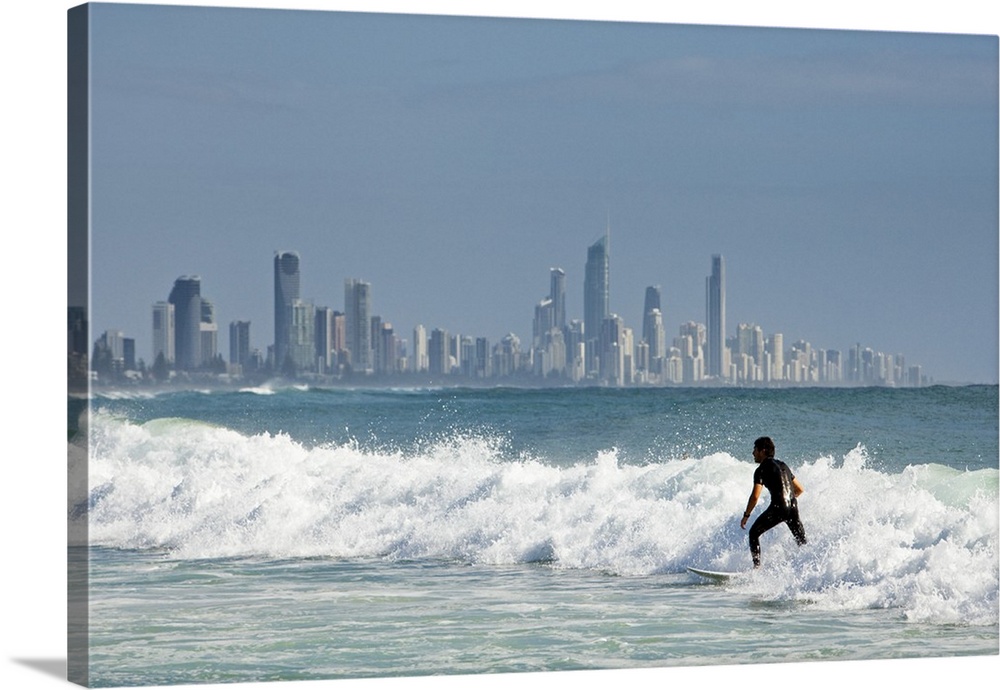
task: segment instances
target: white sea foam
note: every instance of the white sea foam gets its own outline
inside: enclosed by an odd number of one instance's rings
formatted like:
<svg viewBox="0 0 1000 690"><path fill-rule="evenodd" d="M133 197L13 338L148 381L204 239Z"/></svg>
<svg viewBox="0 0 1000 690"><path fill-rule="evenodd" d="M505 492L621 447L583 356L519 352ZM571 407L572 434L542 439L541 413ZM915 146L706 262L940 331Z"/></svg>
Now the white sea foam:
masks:
<svg viewBox="0 0 1000 690"><path fill-rule="evenodd" d="M167 548L180 559L240 556L412 559L451 559L487 565L547 561L557 567L597 569L625 575L679 572L694 563L719 569L747 569L746 533L737 525L751 487L752 465L724 453L638 465L622 464L614 448L565 468L546 463L545 458L510 458L503 443L489 437L462 434L415 451L367 451L354 444L308 448L283 435L242 435L226 429L181 419L159 419L140 426L103 415L92 417L89 492L90 537L94 544L126 549ZM865 448L857 447L842 458L823 457L794 469L807 490L799 501L810 544L797 548L787 529L780 526L762 538L765 568L735 585L761 597L806 600L809 606L834 609L900 608L910 620L947 623L997 624L998 470L963 472L937 465L912 466L895 475L869 468Z"/></svg>

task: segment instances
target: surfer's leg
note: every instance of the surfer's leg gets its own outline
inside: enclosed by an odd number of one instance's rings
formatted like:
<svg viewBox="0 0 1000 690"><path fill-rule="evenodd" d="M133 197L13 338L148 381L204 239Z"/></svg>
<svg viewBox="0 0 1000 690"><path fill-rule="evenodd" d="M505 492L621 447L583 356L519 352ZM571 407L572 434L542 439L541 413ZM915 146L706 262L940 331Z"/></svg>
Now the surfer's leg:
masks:
<svg viewBox="0 0 1000 690"><path fill-rule="evenodd" d="M796 541L799 546L805 545L807 541L804 528L799 517L797 505L793 505L789 510L786 522Z"/></svg>
<svg viewBox="0 0 1000 690"><path fill-rule="evenodd" d="M755 521L752 525L749 531L749 545L753 562L755 568L760 566L761 559L760 536L778 524L783 520L783 516L769 506Z"/></svg>

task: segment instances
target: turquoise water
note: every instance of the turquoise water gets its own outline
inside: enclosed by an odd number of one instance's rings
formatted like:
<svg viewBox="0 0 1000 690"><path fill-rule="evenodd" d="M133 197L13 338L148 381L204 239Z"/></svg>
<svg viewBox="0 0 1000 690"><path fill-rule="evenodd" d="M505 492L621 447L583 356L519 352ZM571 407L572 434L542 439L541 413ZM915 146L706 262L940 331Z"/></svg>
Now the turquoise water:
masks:
<svg viewBox="0 0 1000 690"><path fill-rule="evenodd" d="M100 686L583 669L755 662L996 654L998 614L997 387L966 388L738 390L734 389L332 390L289 388L98 397L90 416L90 499L71 513L91 519L91 684ZM764 569L721 585L708 584L684 568L748 569L746 534L737 525L751 487L753 438L768 433L807 489L799 503L810 543L801 549L781 527L764 536Z"/></svg>

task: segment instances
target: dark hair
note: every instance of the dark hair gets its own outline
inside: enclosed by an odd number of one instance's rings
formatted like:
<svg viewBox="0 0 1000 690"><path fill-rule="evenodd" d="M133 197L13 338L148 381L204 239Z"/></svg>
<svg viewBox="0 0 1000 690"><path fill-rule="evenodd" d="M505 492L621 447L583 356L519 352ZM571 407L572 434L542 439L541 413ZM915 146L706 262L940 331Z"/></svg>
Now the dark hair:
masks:
<svg viewBox="0 0 1000 690"><path fill-rule="evenodd" d="M766 453L767 457L773 457L775 453L775 446L773 440L767 436L763 436L756 439L754 443L754 449L762 450Z"/></svg>

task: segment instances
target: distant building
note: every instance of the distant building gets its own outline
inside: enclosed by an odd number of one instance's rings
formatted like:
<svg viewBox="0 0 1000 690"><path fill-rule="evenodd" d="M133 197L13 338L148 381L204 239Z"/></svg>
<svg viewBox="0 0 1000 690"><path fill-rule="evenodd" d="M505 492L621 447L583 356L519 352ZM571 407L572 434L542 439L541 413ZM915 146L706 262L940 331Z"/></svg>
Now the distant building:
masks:
<svg viewBox="0 0 1000 690"><path fill-rule="evenodd" d="M218 354L218 329L215 317L214 303L202 298L201 303L199 330L200 342L200 367L207 367L214 363Z"/></svg>
<svg viewBox="0 0 1000 690"><path fill-rule="evenodd" d="M431 333L428 345L428 353L429 371L431 374L442 375L449 374L450 370L449 335L447 331L440 329L434 329Z"/></svg>
<svg viewBox="0 0 1000 690"><path fill-rule="evenodd" d="M294 368L294 372L287 373L308 372L314 372L317 368L315 327L316 323L315 308L311 302L300 299L294 299L290 306L291 319L288 337L286 360L280 360L283 368L289 360Z"/></svg>
<svg viewBox="0 0 1000 690"><path fill-rule="evenodd" d="M318 373L329 374L336 360L336 355L333 343L334 337L335 311L330 307L316 307L314 332L315 338L315 355Z"/></svg>
<svg viewBox="0 0 1000 690"><path fill-rule="evenodd" d="M373 373L371 330L371 287L370 283L355 279L346 279L345 284L345 323L347 343L351 368L355 373Z"/></svg>
<svg viewBox="0 0 1000 690"><path fill-rule="evenodd" d="M552 302L554 327L561 329L565 328L566 324L565 285L565 271L560 268L550 268L550 291L549 298Z"/></svg>
<svg viewBox="0 0 1000 690"><path fill-rule="evenodd" d="M235 321L230 323L229 330L229 358L230 364L240 367L242 371L247 371L251 355L250 336L250 321Z"/></svg>
<svg viewBox="0 0 1000 690"><path fill-rule="evenodd" d="M279 370L283 369L290 353L292 323L293 319L293 304L301 298L300 289L300 258L298 253L293 251L278 251L274 257L274 352L275 364Z"/></svg>
<svg viewBox="0 0 1000 690"><path fill-rule="evenodd" d="M655 374L659 374L662 370L664 360L667 353L666 335L661 310L657 307L653 307L645 313L643 324L643 342L648 346L648 362L644 368Z"/></svg>
<svg viewBox="0 0 1000 690"><path fill-rule="evenodd" d="M200 292L201 280L199 276L183 276L176 279L167 302L174 306L175 322L175 364L179 370L194 370L202 365L201 346L202 341L201 330L201 313L202 309Z"/></svg>
<svg viewBox="0 0 1000 690"><path fill-rule="evenodd" d="M661 291L660 286L648 286L645 291L643 311L643 323L642 340L648 343L652 342L655 336L647 326L646 318L654 309L659 311L662 316Z"/></svg>
<svg viewBox="0 0 1000 690"><path fill-rule="evenodd" d="M726 321L725 298L725 267L724 258L720 255L713 255L712 260L712 273L706 280L706 313L707 335L707 376L721 378L727 375L725 356L726 332L725 327Z"/></svg>
<svg viewBox="0 0 1000 690"><path fill-rule="evenodd" d="M419 324L414 328L413 335L413 362L412 367L415 372L425 372L429 369L428 352L428 341L425 327Z"/></svg>
<svg viewBox="0 0 1000 690"><path fill-rule="evenodd" d="M587 377L600 375L600 341L604 320L610 315L609 296L609 237L606 233L604 236L588 248L584 284L584 314L585 364Z"/></svg>
<svg viewBox="0 0 1000 690"><path fill-rule="evenodd" d="M767 350L771 356L771 378L775 381L783 381L785 377L784 350L782 333L776 333L771 336L768 343Z"/></svg>
<svg viewBox="0 0 1000 690"><path fill-rule="evenodd" d="M152 331L153 339L152 362L155 363L162 354L165 363L172 366L175 361L175 305L162 301L154 304L152 312Z"/></svg>

